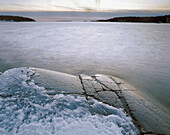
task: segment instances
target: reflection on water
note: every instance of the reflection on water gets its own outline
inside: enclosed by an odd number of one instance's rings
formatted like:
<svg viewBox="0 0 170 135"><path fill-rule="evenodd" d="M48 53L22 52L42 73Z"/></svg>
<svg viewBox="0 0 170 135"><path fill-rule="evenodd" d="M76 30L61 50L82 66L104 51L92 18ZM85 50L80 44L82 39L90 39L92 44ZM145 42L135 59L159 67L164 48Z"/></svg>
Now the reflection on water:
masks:
<svg viewBox="0 0 170 135"><path fill-rule="evenodd" d="M83 73L88 74L101 73L114 75L124 79L145 92L151 97L167 108L170 106L170 83L169 85L170 77L170 59L169 55L170 49L170 37L169 39L170 28L170 24L141 24L119 23L0 23L0 71L4 71L9 68L25 66L30 66L49 69L74 74L78 74Z"/></svg>

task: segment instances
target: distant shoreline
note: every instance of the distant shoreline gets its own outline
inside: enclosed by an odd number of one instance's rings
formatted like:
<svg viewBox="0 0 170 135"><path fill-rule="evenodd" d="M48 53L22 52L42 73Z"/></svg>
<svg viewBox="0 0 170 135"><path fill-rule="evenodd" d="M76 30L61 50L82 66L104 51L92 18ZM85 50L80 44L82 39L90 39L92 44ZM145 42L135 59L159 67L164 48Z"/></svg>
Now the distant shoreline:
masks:
<svg viewBox="0 0 170 135"><path fill-rule="evenodd" d="M132 22L137 23L170 23L170 15L166 15L162 16L158 16L152 17L154 16L146 17L130 16L120 17L116 17L108 19L96 20L85 20L82 22L127 22L134 23ZM0 15L0 22L36 22L36 20L31 18L19 16L7 15ZM73 22L69 20L68 20L68 22ZM62 21L60 22L64 22L66 21ZM55 20L54 22L56 22Z"/></svg>
<svg viewBox="0 0 170 135"><path fill-rule="evenodd" d="M97 20L92 22L133 22L138 23L136 22L143 23L170 23L170 15L166 15L164 16L149 17L138 17L134 16L133 18L133 16L121 17L117 17L104 20Z"/></svg>
<svg viewBox="0 0 170 135"><path fill-rule="evenodd" d="M0 21L7 22L35 22L35 20L34 19L25 17L17 16L4 15L0 15Z"/></svg>

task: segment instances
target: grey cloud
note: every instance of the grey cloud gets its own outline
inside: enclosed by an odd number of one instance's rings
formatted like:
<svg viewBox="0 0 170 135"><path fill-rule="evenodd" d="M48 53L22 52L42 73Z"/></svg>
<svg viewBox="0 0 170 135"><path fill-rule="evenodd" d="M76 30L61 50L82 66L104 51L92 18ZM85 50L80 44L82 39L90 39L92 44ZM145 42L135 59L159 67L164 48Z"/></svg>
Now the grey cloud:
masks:
<svg viewBox="0 0 170 135"><path fill-rule="evenodd" d="M66 6L54 5L54 7L64 9L62 8L66 9L75 10L75 8L73 8Z"/></svg>

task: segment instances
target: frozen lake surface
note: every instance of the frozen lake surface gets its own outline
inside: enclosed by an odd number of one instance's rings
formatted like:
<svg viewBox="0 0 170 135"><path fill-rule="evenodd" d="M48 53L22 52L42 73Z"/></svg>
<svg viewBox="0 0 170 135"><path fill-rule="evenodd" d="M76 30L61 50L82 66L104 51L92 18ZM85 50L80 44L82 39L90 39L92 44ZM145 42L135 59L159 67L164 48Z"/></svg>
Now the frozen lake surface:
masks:
<svg viewBox="0 0 170 135"><path fill-rule="evenodd" d="M6 23L0 22L0 72L6 71L8 69L18 67L29 66L64 72L76 75L81 73L88 74L102 73L117 76L125 80L145 94L151 100L165 112L170 114L170 82L170 39L170 24L147 24L125 23L51 23L53 22L45 23Z"/></svg>

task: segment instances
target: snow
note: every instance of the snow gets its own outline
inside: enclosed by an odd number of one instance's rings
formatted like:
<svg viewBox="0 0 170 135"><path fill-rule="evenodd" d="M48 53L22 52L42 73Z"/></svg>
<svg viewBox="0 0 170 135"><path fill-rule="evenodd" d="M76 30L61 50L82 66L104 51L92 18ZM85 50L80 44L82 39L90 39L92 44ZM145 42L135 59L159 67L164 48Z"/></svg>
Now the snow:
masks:
<svg viewBox="0 0 170 135"><path fill-rule="evenodd" d="M52 135L50 134L59 135L110 135L126 135L130 134L133 135L138 134L131 118L127 116L125 112L121 109L115 108L92 99L86 100L85 97L69 95L58 94L54 96L50 96L45 93L45 88L40 87L36 86L31 78L35 72L32 68L16 68L7 71L0 76L0 135L28 135L32 134L37 135Z"/></svg>

